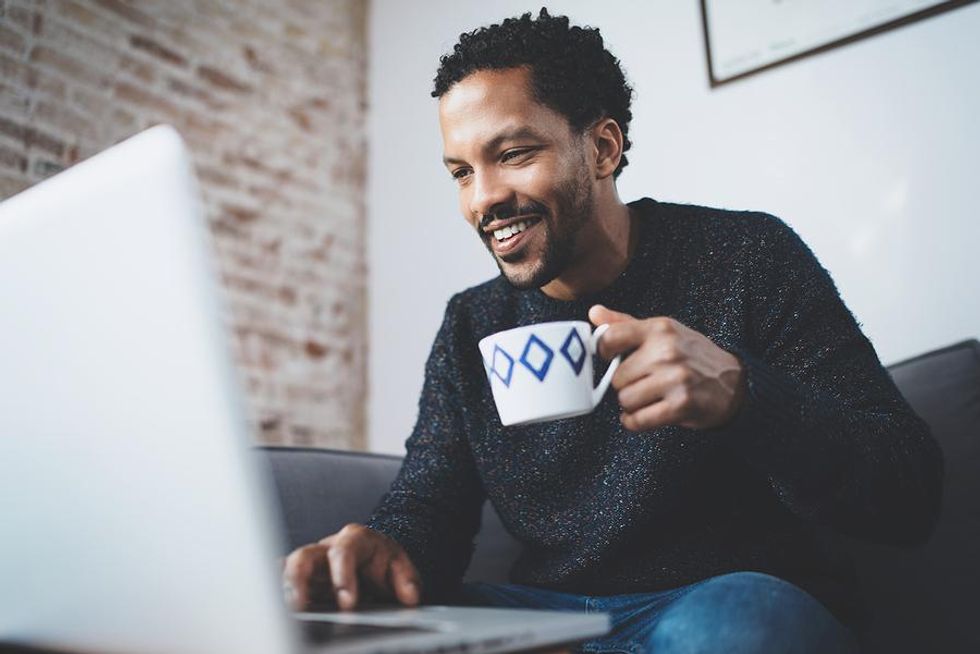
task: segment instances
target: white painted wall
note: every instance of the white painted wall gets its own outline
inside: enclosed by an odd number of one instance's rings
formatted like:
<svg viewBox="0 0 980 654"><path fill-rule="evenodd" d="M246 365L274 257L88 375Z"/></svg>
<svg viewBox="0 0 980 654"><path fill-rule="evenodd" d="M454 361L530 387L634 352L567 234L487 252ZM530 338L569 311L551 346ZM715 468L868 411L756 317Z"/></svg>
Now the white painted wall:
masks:
<svg viewBox="0 0 980 654"><path fill-rule="evenodd" d="M624 201L647 195L663 200L769 211L783 218L800 233L832 274L845 299L886 363L980 333L980 221L974 196L980 186L980 83L980 4L969 6L710 91L708 84L698 1L585 1L549 2L551 13L565 13L578 23L599 25L610 49L621 59L636 91L629 167L618 182ZM439 56L452 47L459 33L538 6L508 0L492 2L373 0L370 26L369 337L369 441L371 450L400 453L416 417L424 362L450 295L498 273L487 252L457 212L454 186L442 166L435 100L428 97Z"/></svg>

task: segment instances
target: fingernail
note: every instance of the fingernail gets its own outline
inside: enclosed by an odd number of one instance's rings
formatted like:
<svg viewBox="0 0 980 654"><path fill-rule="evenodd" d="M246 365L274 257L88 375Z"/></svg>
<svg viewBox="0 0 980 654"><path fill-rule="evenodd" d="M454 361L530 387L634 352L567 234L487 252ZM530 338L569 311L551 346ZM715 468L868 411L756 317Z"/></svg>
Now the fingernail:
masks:
<svg viewBox="0 0 980 654"><path fill-rule="evenodd" d="M349 590L344 589L340 589L337 593L337 597L338 603L341 609L347 609L352 608L353 604L353 597Z"/></svg>

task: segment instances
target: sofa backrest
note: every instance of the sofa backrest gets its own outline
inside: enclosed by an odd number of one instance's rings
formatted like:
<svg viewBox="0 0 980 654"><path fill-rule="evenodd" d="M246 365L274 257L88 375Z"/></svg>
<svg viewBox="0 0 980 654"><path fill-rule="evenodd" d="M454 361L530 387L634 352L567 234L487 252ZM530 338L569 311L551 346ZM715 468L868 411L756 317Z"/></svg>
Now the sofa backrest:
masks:
<svg viewBox="0 0 980 654"><path fill-rule="evenodd" d="M353 522L363 523L391 484L401 464L401 457L355 452L307 448L279 447L259 447L269 464L281 504L288 551L296 547L314 542L336 532L346 524Z"/></svg>
<svg viewBox="0 0 980 654"><path fill-rule="evenodd" d="M891 365L888 371L908 402L928 424L944 452L945 472L942 514L931 540L924 546L910 549L876 545L852 539L843 539L855 562L866 599L876 616L864 643L868 654L911 652L980 652L980 632L974 623L980 603L976 598L980 592L980 342L972 339Z"/></svg>
<svg viewBox="0 0 980 654"><path fill-rule="evenodd" d="M270 467L281 505L287 550L316 541L335 532L350 522L364 522L396 476L401 463L401 457L366 453L308 448L276 447L258 448ZM466 581L505 582L511 564L517 557L519 546L503 527L494 509L488 502L483 508L482 525L476 541L476 549L466 575Z"/></svg>

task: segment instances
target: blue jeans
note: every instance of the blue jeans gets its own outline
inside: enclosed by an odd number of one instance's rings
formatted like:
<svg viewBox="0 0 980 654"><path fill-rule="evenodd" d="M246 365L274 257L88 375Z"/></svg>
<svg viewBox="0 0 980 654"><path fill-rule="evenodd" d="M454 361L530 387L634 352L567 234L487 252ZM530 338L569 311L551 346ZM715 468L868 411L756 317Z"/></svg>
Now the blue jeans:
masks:
<svg viewBox="0 0 980 654"><path fill-rule="evenodd" d="M610 596L583 596L511 584L468 583L463 586L463 603L471 605L610 613L612 629L606 636L580 644L579 651L593 653L663 654L720 652L725 654L772 653L835 653L858 654L859 647L853 633L834 618L823 605L806 592L786 581L759 572L737 572L714 577L686 586L666 591Z"/></svg>

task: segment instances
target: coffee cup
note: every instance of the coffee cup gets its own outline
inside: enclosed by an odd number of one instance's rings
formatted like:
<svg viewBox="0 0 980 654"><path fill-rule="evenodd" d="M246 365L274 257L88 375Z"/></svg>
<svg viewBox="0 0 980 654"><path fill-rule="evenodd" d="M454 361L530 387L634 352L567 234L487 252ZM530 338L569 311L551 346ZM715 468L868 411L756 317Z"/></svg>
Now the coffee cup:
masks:
<svg viewBox="0 0 980 654"><path fill-rule="evenodd" d="M621 360L621 355L614 358L597 386L593 387L593 359L598 341L609 325L603 323L594 332L586 321L560 321L534 324L501 331L481 339L479 347L501 423L505 426L523 425L583 415L592 411L602 399Z"/></svg>

